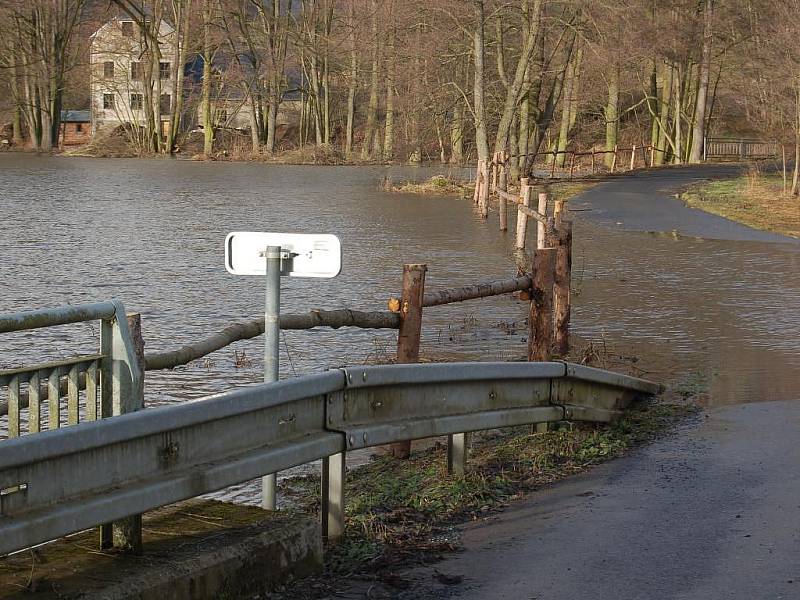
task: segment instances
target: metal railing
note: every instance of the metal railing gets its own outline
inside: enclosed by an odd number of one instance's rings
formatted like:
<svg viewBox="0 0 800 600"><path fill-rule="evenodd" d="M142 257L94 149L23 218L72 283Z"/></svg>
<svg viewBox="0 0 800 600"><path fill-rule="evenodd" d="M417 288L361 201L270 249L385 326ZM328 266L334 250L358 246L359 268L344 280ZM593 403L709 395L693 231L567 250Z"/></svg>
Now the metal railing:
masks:
<svg viewBox="0 0 800 600"><path fill-rule="evenodd" d="M49 430L136 410L143 406L141 375L123 306L116 301L79 305L32 311L0 316L0 334L96 320L101 320L99 348L96 353L78 356L68 359L0 371L0 389L7 388L8 437L13 438L29 433L37 433L42 430L43 420Z"/></svg>
<svg viewBox="0 0 800 600"><path fill-rule="evenodd" d="M337 369L325 373L233 390L182 405L164 406L5 441L0 456L0 556L76 532L322 458L323 462L322 521L324 534L331 539L341 535L344 525L344 456L348 450L393 442L517 425L567 420L609 422L637 396L656 394L661 387L647 381L569 363L545 362L537 363L492 363L412 364Z"/></svg>
<svg viewBox="0 0 800 600"><path fill-rule="evenodd" d="M21 437L37 445L47 444L45 437L39 442L44 423L48 432L55 432L63 426L76 426L82 423L136 411L144 407L144 388L142 360L137 353L123 306L119 301L106 302L31 311L0 316L0 333L10 333L97 320L101 321L99 348L94 354L76 356L68 359L0 371L0 392L6 389L5 411L8 440L0 442L4 453L11 442ZM138 550L141 542L141 516L135 515L124 521L102 523L100 544L105 548L114 547ZM0 516L9 511L28 493L26 483L8 485L0 484ZM129 317L138 328L138 315ZM63 476L54 478L54 485L64 480Z"/></svg>

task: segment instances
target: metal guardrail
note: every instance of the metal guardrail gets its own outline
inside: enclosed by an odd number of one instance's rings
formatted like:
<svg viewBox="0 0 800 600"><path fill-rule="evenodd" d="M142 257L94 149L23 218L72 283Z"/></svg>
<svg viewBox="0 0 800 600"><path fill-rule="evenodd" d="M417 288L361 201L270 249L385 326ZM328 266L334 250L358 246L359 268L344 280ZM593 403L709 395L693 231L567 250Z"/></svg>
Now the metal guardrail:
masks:
<svg viewBox="0 0 800 600"><path fill-rule="evenodd" d="M647 381L568 363L547 362L539 363L471 363L395 365L339 369L320 374L242 388L179 405L159 407L2 442L0 457L0 556L72 533L323 458L323 527L327 536L340 536L344 525L344 457L347 450L398 441L522 424L565 420L610 422L637 396L658 393L661 387Z"/></svg>

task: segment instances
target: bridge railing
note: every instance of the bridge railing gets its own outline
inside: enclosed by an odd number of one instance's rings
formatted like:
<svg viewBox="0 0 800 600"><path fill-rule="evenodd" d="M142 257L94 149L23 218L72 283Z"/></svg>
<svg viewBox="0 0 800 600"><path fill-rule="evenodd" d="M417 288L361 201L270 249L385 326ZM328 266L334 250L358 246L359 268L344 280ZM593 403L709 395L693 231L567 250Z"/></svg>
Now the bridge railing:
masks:
<svg viewBox="0 0 800 600"><path fill-rule="evenodd" d="M100 321L99 347L94 353L76 356L63 360L25 366L0 371L0 395L7 396L0 417L6 413L6 435L10 441L21 437L39 439L44 426L50 433L64 427L136 411L144 407L143 366L129 326L138 327L138 315L128 318L120 301L105 302L31 311L0 316L0 334L39 329L90 321ZM135 516L123 522L104 524L101 530L101 546L106 547L137 548L140 543L141 517ZM8 485L0 484L0 516L14 510L15 505L29 493L25 483ZM9 442L1 442L4 453ZM110 465L98 465L98 469L111 468Z"/></svg>
<svg viewBox="0 0 800 600"><path fill-rule="evenodd" d="M406 440L507 426L558 421L612 421L635 397L658 393L658 384L565 362L533 363L465 363L422 365L395 365L338 369L315 375L241 388L189 403L150 409L4 441L0 458L0 556L111 521L125 522L126 517L315 460L323 459L322 522L324 535L334 539L344 532L344 453L353 449Z"/></svg>
<svg viewBox="0 0 800 600"><path fill-rule="evenodd" d="M705 140L704 154L706 159L731 159L736 160L759 159L776 158L781 155L781 146L778 142L739 138L728 138L712 137Z"/></svg>

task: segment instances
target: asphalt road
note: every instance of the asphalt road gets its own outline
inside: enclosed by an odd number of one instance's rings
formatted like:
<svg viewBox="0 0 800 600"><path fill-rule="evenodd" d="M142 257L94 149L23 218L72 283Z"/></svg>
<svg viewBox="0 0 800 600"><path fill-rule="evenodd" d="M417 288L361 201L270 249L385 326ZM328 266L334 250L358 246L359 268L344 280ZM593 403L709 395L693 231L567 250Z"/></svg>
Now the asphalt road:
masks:
<svg viewBox="0 0 800 600"><path fill-rule="evenodd" d="M800 401L737 405L711 412L698 423L690 423L678 433L589 472L536 493L488 521L466 527L463 536L465 551L429 568L415 570L407 575L415 584L402 598L433 598L571 600L800 599ZM458 585L444 585L441 581L458 581Z"/></svg>

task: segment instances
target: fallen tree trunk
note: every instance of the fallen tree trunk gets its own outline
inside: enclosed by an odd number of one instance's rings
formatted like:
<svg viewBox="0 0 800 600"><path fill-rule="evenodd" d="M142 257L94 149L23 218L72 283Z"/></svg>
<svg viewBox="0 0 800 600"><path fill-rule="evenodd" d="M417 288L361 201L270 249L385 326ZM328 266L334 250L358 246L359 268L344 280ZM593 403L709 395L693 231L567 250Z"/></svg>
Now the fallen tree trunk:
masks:
<svg viewBox="0 0 800 600"><path fill-rule="evenodd" d="M251 321L233 324L214 335L197 343L184 346L178 350L145 355L145 370L171 369L198 359L235 342L256 337L264 333L264 318ZM329 311L316 310L305 314L294 314L282 315L280 319L281 330L302 330L320 327L329 327L335 329L343 327L355 327L367 329L397 329L399 325L399 316L390 312L365 312L346 309Z"/></svg>

